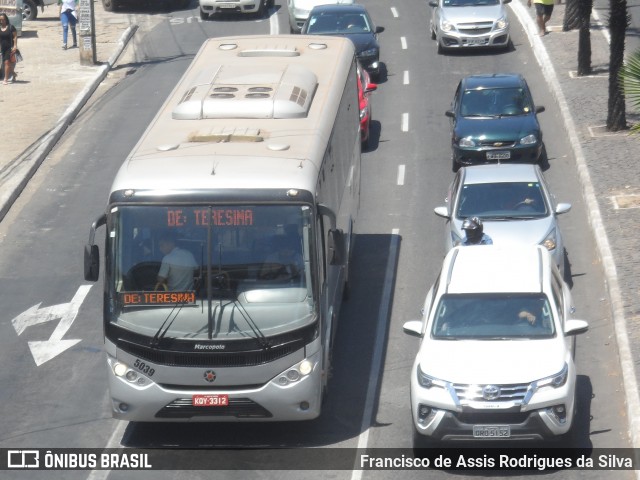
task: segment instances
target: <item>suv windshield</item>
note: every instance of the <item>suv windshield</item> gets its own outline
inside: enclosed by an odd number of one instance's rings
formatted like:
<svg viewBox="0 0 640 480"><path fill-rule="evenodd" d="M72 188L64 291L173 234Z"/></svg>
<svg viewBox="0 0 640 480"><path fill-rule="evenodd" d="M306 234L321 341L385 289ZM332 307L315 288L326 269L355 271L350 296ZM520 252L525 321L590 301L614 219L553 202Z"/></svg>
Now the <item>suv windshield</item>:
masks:
<svg viewBox="0 0 640 480"><path fill-rule="evenodd" d="M119 207L113 212L108 241L108 251L111 258L106 276L111 297L112 323L136 333L155 338L161 337L198 339L217 338L241 338L274 335L306 326L315 321L311 268L311 210L308 206L252 205L177 205L173 206L133 206Z"/></svg>
<svg viewBox="0 0 640 480"><path fill-rule="evenodd" d="M435 313L431 331L432 338L449 340L462 339L492 340L526 338L551 338L556 334L553 316L547 297L543 294L502 294L447 294L442 296Z"/></svg>

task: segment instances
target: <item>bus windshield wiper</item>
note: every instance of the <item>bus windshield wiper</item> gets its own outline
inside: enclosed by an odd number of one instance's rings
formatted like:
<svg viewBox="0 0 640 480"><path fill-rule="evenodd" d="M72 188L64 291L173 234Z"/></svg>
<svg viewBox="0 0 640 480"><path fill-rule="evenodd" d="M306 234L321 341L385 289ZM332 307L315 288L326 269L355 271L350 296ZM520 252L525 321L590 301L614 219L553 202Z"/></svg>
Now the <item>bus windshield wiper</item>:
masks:
<svg viewBox="0 0 640 480"><path fill-rule="evenodd" d="M256 323L252 318L249 313L243 305L235 297L233 302L242 317L247 323L254 334L256 339L262 348L265 349L269 348L271 346L270 342L260 329Z"/></svg>
<svg viewBox="0 0 640 480"><path fill-rule="evenodd" d="M174 304L171 310L156 332L154 336L151 341L151 347L157 348L162 340L165 337L168 330L176 319L186 302L179 302Z"/></svg>

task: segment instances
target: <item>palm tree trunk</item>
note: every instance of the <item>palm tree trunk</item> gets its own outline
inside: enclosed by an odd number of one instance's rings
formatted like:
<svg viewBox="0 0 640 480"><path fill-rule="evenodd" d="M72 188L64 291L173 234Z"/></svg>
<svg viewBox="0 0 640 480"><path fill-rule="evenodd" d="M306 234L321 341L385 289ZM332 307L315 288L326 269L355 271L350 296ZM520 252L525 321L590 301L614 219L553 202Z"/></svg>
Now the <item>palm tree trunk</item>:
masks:
<svg viewBox="0 0 640 480"><path fill-rule="evenodd" d="M577 72L578 76L588 75L592 73L591 60L590 20L593 4L593 0L579 0L580 25L578 49L578 68Z"/></svg>
<svg viewBox="0 0 640 480"><path fill-rule="evenodd" d="M625 34L629 23L629 19L626 0L610 0L610 8L609 27L611 39L610 48L609 83L608 112L606 124L607 131L617 131L627 129L625 99L623 89L619 80L620 71L623 66L624 58Z"/></svg>

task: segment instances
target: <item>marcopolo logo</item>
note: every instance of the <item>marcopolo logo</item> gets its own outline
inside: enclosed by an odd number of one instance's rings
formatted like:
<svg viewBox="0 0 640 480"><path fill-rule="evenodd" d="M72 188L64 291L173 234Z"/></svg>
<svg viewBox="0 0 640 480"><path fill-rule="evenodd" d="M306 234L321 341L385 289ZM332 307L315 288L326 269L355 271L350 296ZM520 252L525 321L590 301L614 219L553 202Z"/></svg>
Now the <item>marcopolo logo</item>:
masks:
<svg viewBox="0 0 640 480"><path fill-rule="evenodd" d="M7 455L7 467L10 469L20 469L39 468L40 464L39 457L39 450L8 450Z"/></svg>
<svg viewBox="0 0 640 480"><path fill-rule="evenodd" d="M222 344L202 344L196 343L194 346L194 350L224 350L226 345Z"/></svg>

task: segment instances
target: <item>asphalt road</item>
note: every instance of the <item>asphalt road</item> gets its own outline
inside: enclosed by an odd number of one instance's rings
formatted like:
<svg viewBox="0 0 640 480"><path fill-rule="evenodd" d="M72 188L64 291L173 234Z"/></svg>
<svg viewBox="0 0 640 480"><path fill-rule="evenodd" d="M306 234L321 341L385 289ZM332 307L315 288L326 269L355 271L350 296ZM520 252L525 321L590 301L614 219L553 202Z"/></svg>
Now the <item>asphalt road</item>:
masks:
<svg viewBox="0 0 640 480"><path fill-rule="evenodd" d="M401 333L403 322L418 317L427 289L436 276L444 253L443 222L432 210L443 202L451 174L448 121L444 115L459 78L470 73L501 71L522 72L528 80L537 103L548 108L540 117L551 164L546 176L559 201L572 202L573 210L560 219L571 264L571 280L578 317L590 321L590 331L578 338L579 410L573 446L628 447L623 391L603 277L588 224L569 145L562 133L560 112L554 104L519 25L512 24L515 50L508 52L438 56L427 31L428 13L426 3L404 0L390 6L369 0L365 3L378 24L387 27L381 38L385 73L373 98L373 127L371 150L363 154L362 202L354 254L351 299L343 307L335 352L335 367L325 411L319 420L303 424L217 425L128 424L110 418L101 325L102 299L100 282L91 287L63 338L81 340L64 352L37 365L29 343L50 338L59 327L55 321L31 325L18 334L10 321L32 306L47 307L71 301L82 285L82 250L92 221L104 209L111 179L206 37L246 33L287 32L286 13L283 9L270 20L231 19L200 22L197 10L176 12L147 36L134 72L85 109L0 225L0 305L0 386L0 448L145 447L211 448L253 446L263 456L262 447L285 446L410 448L412 428L409 409L408 376L417 348L416 340ZM92 472L20 472L6 478L122 479L135 478L212 478L212 472ZM226 471L215 474L216 478L388 478L389 471L292 472ZM632 478L633 472L587 472L559 471L549 474L561 478ZM396 472L404 478L424 478L425 472ZM452 475L444 472L429 472L429 479Z"/></svg>

